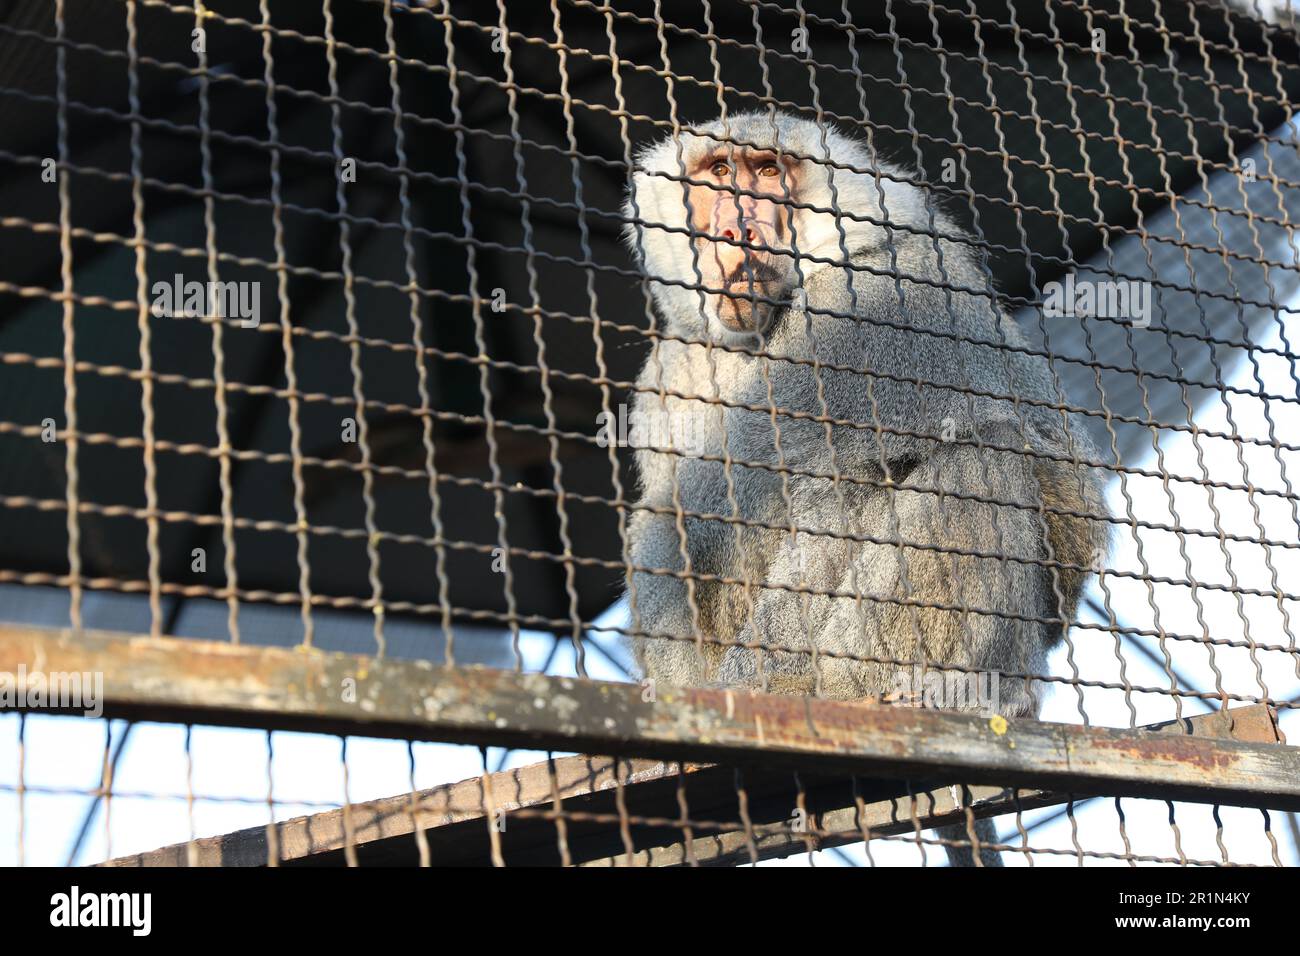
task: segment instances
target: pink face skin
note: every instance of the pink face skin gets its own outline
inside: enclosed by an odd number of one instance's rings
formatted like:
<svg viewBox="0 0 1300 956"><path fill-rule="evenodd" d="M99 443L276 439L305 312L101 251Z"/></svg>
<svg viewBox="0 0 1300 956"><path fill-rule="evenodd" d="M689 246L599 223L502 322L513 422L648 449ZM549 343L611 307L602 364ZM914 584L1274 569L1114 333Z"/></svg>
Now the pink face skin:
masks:
<svg viewBox="0 0 1300 956"><path fill-rule="evenodd" d="M713 184L688 186L693 228L708 235L695 238L704 285L726 289L726 294L710 294L720 320L727 329L737 332L763 331L774 307L753 297L781 298L790 258L761 249L719 241L713 237L770 248L785 248L792 208L782 203L798 195L798 164L769 151L720 146L688 171L689 178ZM735 192L736 188L758 196Z"/></svg>

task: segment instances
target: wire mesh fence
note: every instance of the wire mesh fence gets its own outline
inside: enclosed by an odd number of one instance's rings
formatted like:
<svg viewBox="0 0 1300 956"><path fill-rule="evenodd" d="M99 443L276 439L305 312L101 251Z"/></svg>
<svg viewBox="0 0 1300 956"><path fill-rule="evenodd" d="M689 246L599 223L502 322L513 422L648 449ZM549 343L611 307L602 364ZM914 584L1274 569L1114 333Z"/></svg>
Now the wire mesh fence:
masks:
<svg viewBox="0 0 1300 956"><path fill-rule="evenodd" d="M1297 363L1300 50L1292 11L1274 2L831 2L494 3L23 0L0 17L0 366L0 646L4 647L0 801L15 822L6 862L106 860L127 864L414 863L721 865L792 856L862 864L961 863L1283 865L1300 861L1294 729L1299 695L1300 367Z"/></svg>

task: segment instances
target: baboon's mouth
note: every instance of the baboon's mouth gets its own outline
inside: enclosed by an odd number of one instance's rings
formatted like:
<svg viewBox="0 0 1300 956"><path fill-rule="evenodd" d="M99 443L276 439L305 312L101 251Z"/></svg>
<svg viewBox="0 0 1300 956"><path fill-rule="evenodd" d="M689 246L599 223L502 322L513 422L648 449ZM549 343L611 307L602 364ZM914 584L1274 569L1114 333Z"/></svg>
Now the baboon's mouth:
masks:
<svg viewBox="0 0 1300 956"><path fill-rule="evenodd" d="M757 290L779 281L780 275L775 269L766 263L758 262L752 262L747 266L743 263L738 266L726 277L725 285L729 291L734 287L747 287L751 285Z"/></svg>
<svg viewBox="0 0 1300 956"><path fill-rule="evenodd" d="M726 328L735 332L762 332L776 308L767 300L775 297L775 291L760 283L747 281L742 283L728 283L718 303L718 318Z"/></svg>
<svg viewBox="0 0 1300 956"><path fill-rule="evenodd" d="M724 291L731 296L752 296L767 297L767 290L769 283L756 280L743 279L725 282Z"/></svg>
<svg viewBox="0 0 1300 956"><path fill-rule="evenodd" d="M724 283L719 305L719 318L728 329L739 332L759 332L772 313L774 308L768 300L777 298L780 290L780 275L767 264L755 262L746 267L743 263L729 275Z"/></svg>

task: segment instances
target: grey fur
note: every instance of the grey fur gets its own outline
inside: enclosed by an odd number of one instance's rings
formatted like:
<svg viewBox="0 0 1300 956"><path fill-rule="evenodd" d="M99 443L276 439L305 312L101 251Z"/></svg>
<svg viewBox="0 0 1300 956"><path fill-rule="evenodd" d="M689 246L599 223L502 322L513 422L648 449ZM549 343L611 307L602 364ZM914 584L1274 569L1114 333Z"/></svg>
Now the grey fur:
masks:
<svg viewBox="0 0 1300 956"><path fill-rule="evenodd" d="M639 448L640 504L672 510L669 515L635 511L629 526L631 558L640 567L706 574L749 581L750 587L636 572L629 579L638 629L679 639L633 639L635 655L646 676L671 685L736 686L849 700L890 693L911 664L854 660L855 656L956 665L981 671L1040 674L1074 613L1085 573L1043 565L1051 548L1057 561L1090 567L1107 545L1106 523L1042 513L1041 504L1104 517L1101 484L1093 470L1076 462L1095 458L1081 428L1058 410L972 394L968 391L1060 402L1047 361L1021 351L1023 333L990 297L957 290L989 288L973 246L929 235L959 231L914 185L873 175L874 168L901 179L902 171L874 160L866 144L798 117L760 113L733 116L698 133L671 137L643 151L626 213L651 225L628 226L627 239L650 281L663 332L640 374L633 412L653 444L685 446L682 456ZM652 172L679 177L701 149L717 149L710 135L825 159L864 173L803 161L800 202L877 221L860 222L803 209L795 215L794 258L775 258L786 270L786 297L802 287L807 297L780 308L761 338L732 332L721 326L709 294L674 283L716 287L685 236L653 228L656 223L681 229L688 220L681 183ZM1037 714L1039 701L1029 681L1002 676L998 710L1009 718ZM778 416L779 448L770 407L859 424L827 426L822 422ZM677 508L772 526L757 527L686 517L678 530ZM925 329L1009 345L1006 349L922 334ZM760 346L772 359L713 346ZM814 367L813 363L874 371L899 378ZM799 589L861 595L863 600L803 593ZM952 495L974 495L1024 505L991 504ZM781 473L792 469L869 483ZM885 229L881 220L926 231ZM733 459L730 469L701 456ZM663 439L689 431L689 443ZM899 549L899 537L922 547Z"/></svg>

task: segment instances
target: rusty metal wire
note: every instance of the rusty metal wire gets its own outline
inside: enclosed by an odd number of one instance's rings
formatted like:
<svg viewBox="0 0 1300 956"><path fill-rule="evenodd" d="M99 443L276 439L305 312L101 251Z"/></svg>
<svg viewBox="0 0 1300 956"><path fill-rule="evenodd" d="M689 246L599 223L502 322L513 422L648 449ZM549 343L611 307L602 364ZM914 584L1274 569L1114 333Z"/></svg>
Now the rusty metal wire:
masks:
<svg viewBox="0 0 1300 956"><path fill-rule="evenodd" d="M62 0L20 5L1 21L0 94L0 193L0 519L15 531L0 549L0 624L135 631L160 640L191 637L587 677L637 678L620 641L655 637L720 650L811 655L818 697L825 665L840 660L979 676L975 666L810 646L812 601L852 601L860 626L897 610L921 647L926 614L1042 625L1064 635L1046 670L1028 661L1001 673L1054 693L1046 720L1132 729L1246 705L1270 709L1282 744L1300 706L1300 497L1291 478L1300 463L1300 274L1296 35L1253 2L890 0L868 13L836 1L553 0L530 9L435 0L328 0L291 10L266 0ZM116 856L122 807L133 801L184 802L176 861L196 866L214 853L203 807L231 803L264 811L237 844L271 866L297 859L288 810L339 812L336 857L348 866L397 857L426 866L473 847L482 861L607 865L742 863L861 844L861 864L938 861L929 848L987 845L981 797L958 785L940 813L933 781L906 781L886 812L873 780L850 779L825 806L825 780L801 770L780 786L745 766L701 794L693 766L666 763L668 801L648 802L653 772L623 753L591 758L590 790L579 795L570 758L548 753L530 777L482 743L473 772L431 780L407 741L401 800L381 807L348 759L359 738L334 735L341 797L285 797L275 766L288 745L266 729L256 795L207 793L189 727L166 786L121 786L115 776L133 726L106 723L97 786L34 780L31 718L14 723L16 775L0 781L17 806L16 862L25 863L39 800L81 794L104 815L96 852ZM793 249L797 274L822 266L893 282L901 319L862 309L807 308L808 315L916 335L919 349L981 349L1014 382L1013 361L1042 362L1049 396L1013 394L970 375L961 384L673 333L657 317L653 289L789 304L716 286L701 269L698 240L775 253L765 244L652 222L626 189L636 173L673 184L835 217L840 249L827 257ZM1010 863L1234 864L1284 861L1269 811L1157 801L1069 794L1049 803L1016 789L1000 804L997 848ZM639 146L670 136L683 143L720 116L728 156L755 146L728 125L743 110L782 111L855 135L888 169L791 152L831 171L831 206L753 191L647 166ZM836 449L836 434L942 441L979 456L981 491L907 483L943 520L968 503L990 509L996 548L918 541L900 528L897 501L906 476L854 468ZM849 588L767 579L701 565L687 541L698 527L743 548L760 531L843 545L853 571ZM867 394L893 386L1005 408L1017 440L944 435L940 424L836 416L827 376L849 374ZM607 439L635 397L711 418L751 412L771 423L773 458L754 461L722 426L719 450ZM927 597L911 578L931 557L1043 570L1057 613ZM1104 475L1107 511L1021 499L996 486L993 463L1006 457ZM1048 285L1065 277L1142 284L1152 301L1150 318L1047 316ZM755 640L711 633L702 593L726 592L752 625L759 593L798 594L798 624ZM700 510L674 470L666 500L640 501L634 449L675 463L720 465L725 506ZM173 278L253 289L258 318L151 304ZM913 189L925 209L921 225L840 206L834 175L869 174L878 192ZM693 276L645 274L620 236L689 236ZM1091 565L1053 551L1046 524L1064 518L1104 525L1117 546ZM647 628L636 580L680 580L690 634ZM652 517L672 521L679 567L650 566L633 559L632 527ZM894 549L905 595L877 594L858 579L854 555L876 545ZM719 387L718 363L739 354L756 358L766 396L742 402ZM955 300L987 302L1024 334L981 337L957 329ZM1055 452L1029 446L1030 417L1078 420L1088 439ZM926 328L907 321L907 288L943 293L952 327ZM667 381L661 352L703 345L702 374L687 391ZM746 514L736 476L759 472L780 488L773 514ZM1014 554L999 512L1041 523L1045 555ZM839 505L829 527L798 523L796 489L816 487ZM795 368L815 382L815 409L783 407L773 379ZM846 228L883 229L889 268L855 259ZM869 490L888 496L888 532L869 532L848 501ZM909 274L894 247L917 238L933 248L939 277ZM809 463L792 442L810 425L825 436L829 467ZM1077 617L1063 613L1067 577L1094 574ZM1160 849L1130 821L1163 816ZM401 849L374 828L398 813ZM473 818L478 842L449 834Z"/></svg>

